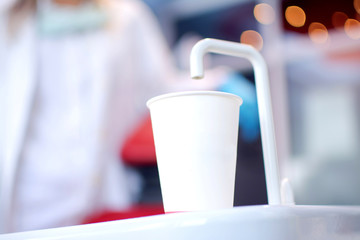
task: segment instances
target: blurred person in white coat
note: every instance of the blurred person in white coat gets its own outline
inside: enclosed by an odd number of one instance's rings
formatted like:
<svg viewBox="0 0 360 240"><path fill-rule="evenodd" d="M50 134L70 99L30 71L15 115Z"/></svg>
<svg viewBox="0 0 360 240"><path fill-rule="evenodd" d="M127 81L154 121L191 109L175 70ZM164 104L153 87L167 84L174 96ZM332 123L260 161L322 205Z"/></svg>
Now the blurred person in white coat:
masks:
<svg viewBox="0 0 360 240"><path fill-rule="evenodd" d="M174 72L169 51L153 16L144 4L136 0L106 0L102 1L82 0L2 0L0 4L0 175L1 224L2 232L22 231L78 224L90 214L102 209L121 210L131 205L130 187L132 183L127 182L125 170L118 158L117 152L127 133L146 111L145 101L165 89Z"/></svg>

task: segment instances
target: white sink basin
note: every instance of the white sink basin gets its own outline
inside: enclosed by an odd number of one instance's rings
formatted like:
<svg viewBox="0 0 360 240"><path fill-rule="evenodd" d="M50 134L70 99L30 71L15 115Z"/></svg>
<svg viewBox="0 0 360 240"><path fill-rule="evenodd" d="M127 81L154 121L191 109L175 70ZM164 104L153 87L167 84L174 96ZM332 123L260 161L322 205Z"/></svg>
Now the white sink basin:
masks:
<svg viewBox="0 0 360 240"><path fill-rule="evenodd" d="M217 239L235 240L244 239L248 240L255 239L264 239L285 240L302 239L306 240L317 239L335 240L360 239L360 206L353 207L327 206L264 206L237 207L225 210L202 212L179 213L123 220L92 224L10 234L0 235L0 240L18 239L39 240L52 239L61 240L65 239L88 240L108 240L119 239L123 240L150 239L162 240Z"/></svg>

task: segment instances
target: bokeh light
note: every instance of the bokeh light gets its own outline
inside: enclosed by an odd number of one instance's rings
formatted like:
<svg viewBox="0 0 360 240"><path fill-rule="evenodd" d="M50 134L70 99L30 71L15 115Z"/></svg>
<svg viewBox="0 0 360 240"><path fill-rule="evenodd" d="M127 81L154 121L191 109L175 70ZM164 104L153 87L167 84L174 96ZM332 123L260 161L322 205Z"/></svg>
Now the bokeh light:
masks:
<svg viewBox="0 0 360 240"><path fill-rule="evenodd" d="M255 48L260 51L262 49L263 45L263 39L261 35L257 32L253 30L246 30L248 31L244 31L241 35L240 40L241 43L250 45L254 47Z"/></svg>
<svg viewBox="0 0 360 240"><path fill-rule="evenodd" d="M273 8L268 4L264 3L260 3L262 4L257 4L254 8L254 14L255 18L259 23L267 25L273 23L275 19L275 12Z"/></svg>
<svg viewBox="0 0 360 240"><path fill-rule="evenodd" d="M303 9L297 6L290 6L286 8L285 13L285 18L288 23L292 26L296 27L300 27L304 26L306 19L306 15Z"/></svg>
<svg viewBox="0 0 360 240"><path fill-rule="evenodd" d="M322 24L317 22L314 22L309 25L308 33L311 40L315 43L325 43L328 39L328 31L326 27Z"/></svg>
<svg viewBox="0 0 360 240"><path fill-rule="evenodd" d="M355 19L347 19L345 23L345 24L344 28L346 33L350 38L355 39L360 39L360 22Z"/></svg>
<svg viewBox="0 0 360 240"><path fill-rule="evenodd" d="M348 17L345 13L341 12L335 12L334 14L333 12L332 19L332 25L336 28L343 28L347 19L348 19Z"/></svg>
<svg viewBox="0 0 360 240"><path fill-rule="evenodd" d="M353 4L355 9L357 12L358 13L360 14L360 0L354 0Z"/></svg>

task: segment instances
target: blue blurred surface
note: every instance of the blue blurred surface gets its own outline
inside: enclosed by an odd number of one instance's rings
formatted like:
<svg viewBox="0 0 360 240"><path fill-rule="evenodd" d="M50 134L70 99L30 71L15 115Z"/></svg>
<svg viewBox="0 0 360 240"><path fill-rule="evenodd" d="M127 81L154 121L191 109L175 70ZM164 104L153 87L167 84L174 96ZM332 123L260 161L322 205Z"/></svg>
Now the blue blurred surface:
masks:
<svg viewBox="0 0 360 240"><path fill-rule="evenodd" d="M243 103L240 108L240 112L239 125L241 129L241 137L244 141L249 142L255 141L259 136L260 131L259 122L259 118L257 102L255 85L242 75L237 73L230 74L225 83L220 86L218 90L221 91L231 93L241 97L243 99Z"/></svg>

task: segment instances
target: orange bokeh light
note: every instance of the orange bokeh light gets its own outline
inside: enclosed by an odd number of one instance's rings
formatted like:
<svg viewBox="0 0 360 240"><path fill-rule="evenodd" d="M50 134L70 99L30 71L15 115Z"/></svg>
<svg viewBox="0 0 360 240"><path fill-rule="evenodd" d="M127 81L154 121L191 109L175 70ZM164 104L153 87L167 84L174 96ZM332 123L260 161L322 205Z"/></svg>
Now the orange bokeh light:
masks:
<svg viewBox="0 0 360 240"><path fill-rule="evenodd" d="M246 30L248 31L244 31L241 35L240 40L241 43L250 45L254 47L255 48L260 51L262 49L263 45L263 39L261 35L257 32L253 30Z"/></svg>
<svg viewBox="0 0 360 240"><path fill-rule="evenodd" d="M287 22L292 26L296 27L300 27L304 26L306 19L306 15L303 9L297 6L289 6L285 11L285 17Z"/></svg>
<svg viewBox="0 0 360 240"><path fill-rule="evenodd" d="M343 28L347 19L348 19L348 17L345 13L341 12L335 12L334 14L333 12L332 19L332 23L335 28Z"/></svg>
<svg viewBox="0 0 360 240"><path fill-rule="evenodd" d="M353 3L354 7L358 14L359 13L360 15L360 0L354 0Z"/></svg>
<svg viewBox="0 0 360 240"><path fill-rule="evenodd" d="M345 32L350 38L355 39L360 39L360 22L355 19L347 19L344 26Z"/></svg>
<svg viewBox="0 0 360 240"><path fill-rule="evenodd" d="M328 39L328 31L326 27L322 24L317 22L314 22L310 24L308 31L309 36L311 40L315 43L325 43Z"/></svg>
<svg viewBox="0 0 360 240"><path fill-rule="evenodd" d="M275 18L275 12L273 8L268 4L264 3L260 3L262 4L257 4L254 8L254 16L257 21L263 24L270 24L274 22Z"/></svg>

